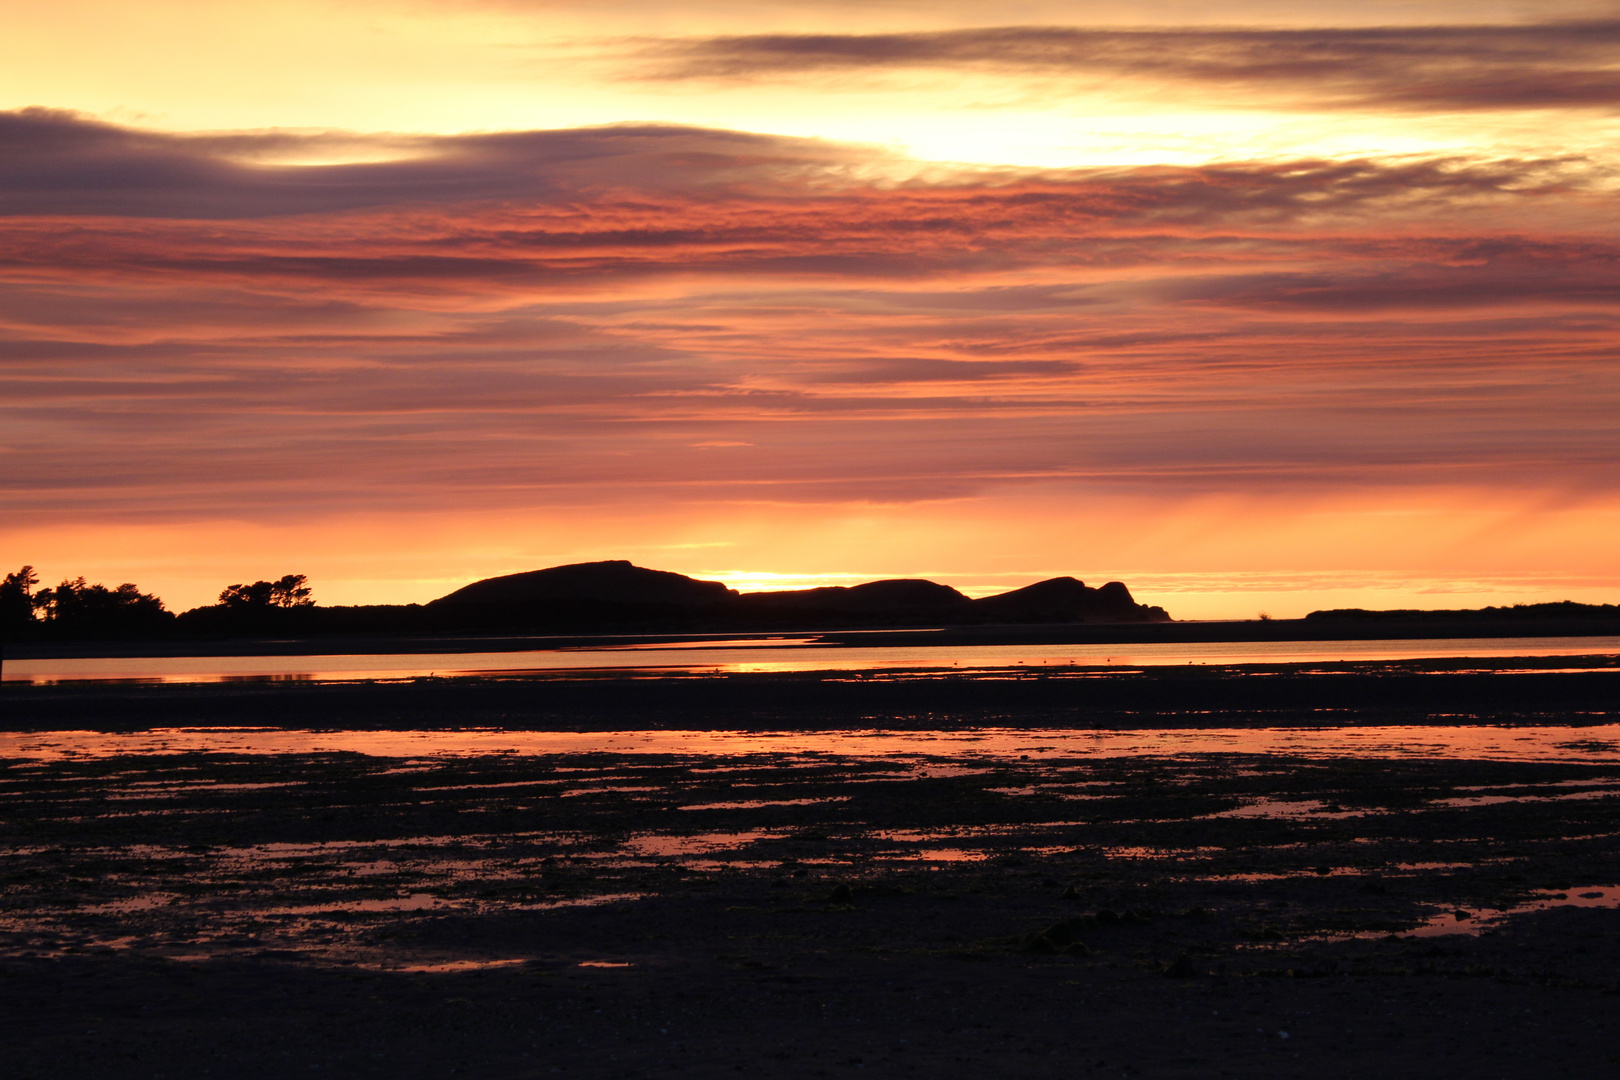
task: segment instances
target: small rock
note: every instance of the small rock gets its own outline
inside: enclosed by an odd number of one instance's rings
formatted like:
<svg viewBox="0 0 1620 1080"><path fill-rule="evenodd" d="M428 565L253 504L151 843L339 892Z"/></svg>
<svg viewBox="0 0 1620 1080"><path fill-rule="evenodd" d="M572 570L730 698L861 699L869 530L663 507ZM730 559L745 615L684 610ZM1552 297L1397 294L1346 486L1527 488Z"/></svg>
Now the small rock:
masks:
<svg viewBox="0 0 1620 1080"><path fill-rule="evenodd" d="M1199 973L1193 962L1187 954L1183 953L1164 969L1164 973L1167 977L1176 978L1189 978L1195 976Z"/></svg>
<svg viewBox="0 0 1620 1080"><path fill-rule="evenodd" d="M1030 935L1024 939L1022 951L1039 954L1052 954L1065 953L1071 955L1090 955L1090 949L1078 940L1075 932L1081 920L1070 920L1055 924L1043 930Z"/></svg>

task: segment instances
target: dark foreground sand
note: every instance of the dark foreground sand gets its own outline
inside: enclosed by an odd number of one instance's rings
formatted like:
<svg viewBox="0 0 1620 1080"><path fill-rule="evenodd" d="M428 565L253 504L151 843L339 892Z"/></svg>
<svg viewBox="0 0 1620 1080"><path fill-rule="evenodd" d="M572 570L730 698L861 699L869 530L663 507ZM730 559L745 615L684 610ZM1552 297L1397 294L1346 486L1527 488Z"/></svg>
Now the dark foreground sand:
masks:
<svg viewBox="0 0 1620 1080"><path fill-rule="evenodd" d="M0 773L0 1056L6 1077L379 1076L1469 1076L1615 1075L1620 1058L1620 758L1589 726L1617 721L1601 687L1578 684L1579 709L1552 693L1514 697L1483 720L1571 724L1556 761L1152 753L1131 755L889 753L529 754L396 758L347 753L12 757ZM433 686L415 703L394 688L205 690L45 688L6 693L8 727L130 728L168 701L188 723L281 714L290 727L343 710L454 709L456 687ZM954 714L936 686L926 702L941 729L1038 714L1012 685L1002 697L970 686ZM1144 728L1276 722L1278 713L1173 708L1138 709ZM1294 722L1390 722L1399 705L1301 705ZM467 686L464 715L519 708L519 690ZM1480 715L1412 706L1408 722L1480 723ZM754 715L711 698L715 727ZM1120 698L1103 720L1120 727L1132 709Z"/></svg>

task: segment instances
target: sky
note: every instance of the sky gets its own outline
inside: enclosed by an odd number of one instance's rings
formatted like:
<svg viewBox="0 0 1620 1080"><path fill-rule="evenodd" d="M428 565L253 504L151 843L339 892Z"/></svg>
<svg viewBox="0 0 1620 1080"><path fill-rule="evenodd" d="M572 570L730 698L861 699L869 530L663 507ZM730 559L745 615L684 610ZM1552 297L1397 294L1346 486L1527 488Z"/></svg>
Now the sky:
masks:
<svg viewBox="0 0 1620 1080"><path fill-rule="evenodd" d="M210 602L227 583L307 573L322 604L428 601L478 577L618 557L757 590L921 575L980 595L1067 573L1095 585L1114 578L1178 618L1290 617L1333 606L1441 608L1620 595L1620 3L1413 0L1180 2L743 2L66 0L47 6L0 0L8 42L0 93L0 564L154 590L176 610Z"/></svg>

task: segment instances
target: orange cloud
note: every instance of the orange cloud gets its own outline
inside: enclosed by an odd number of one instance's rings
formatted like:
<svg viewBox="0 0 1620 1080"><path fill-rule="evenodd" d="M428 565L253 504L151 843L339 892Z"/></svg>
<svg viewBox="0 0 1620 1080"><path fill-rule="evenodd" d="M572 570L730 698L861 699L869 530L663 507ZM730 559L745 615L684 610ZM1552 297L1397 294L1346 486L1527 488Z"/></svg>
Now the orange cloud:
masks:
<svg viewBox="0 0 1620 1080"><path fill-rule="evenodd" d="M531 563L618 554L637 544L729 542L705 521L756 535L748 561L675 569L838 573L809 552L882 551L873 572L969 573L938 508L1015 507L1002 532L961 528L988 546L1049 529L1084 529L1085 507L1108 503L1107 531L1158 521L1161 541L1087 548L1045 543L1032 571L1091 573L1062 559L1099 559L1121 572L1254 573L1285 562L1281 535L1324 552L1298 572L1325 573L1388 529L1377 550L1429 581L1439 563L1411 554L1433 515L1375 515L1435 491L1458 521L1472 503L1609 507L1620 482L1613 445L1620 253L1607 181L1579 162L1433 159L1250 162L1191 168L935 171L897 180L858 148L729 132L650 127L375 140L398 156L351 165L279 165L305 135L161 135L33 110L0 116L0 365L5 515L34 529L0 535L11 561L49 564L31 545L111 527L170 529L201 521L274 531L343 519L560 521ZM1470 542L1484 577L1531 573L1557 548L1484 533ZM1353 505L1357 526L1290 519L1282 507ZM1560 537L1597 536L1607 510L1560 511ZM1253 499L1268 507L1247 518L1179 509ZM827 530L864 517L888 523L832 544ZM520 568L501 556L466 560L468 574ZM1601 575L1603 556L1585 554L1580 574ZM791 519L798 533L759 525L760 517Z"/></svg>

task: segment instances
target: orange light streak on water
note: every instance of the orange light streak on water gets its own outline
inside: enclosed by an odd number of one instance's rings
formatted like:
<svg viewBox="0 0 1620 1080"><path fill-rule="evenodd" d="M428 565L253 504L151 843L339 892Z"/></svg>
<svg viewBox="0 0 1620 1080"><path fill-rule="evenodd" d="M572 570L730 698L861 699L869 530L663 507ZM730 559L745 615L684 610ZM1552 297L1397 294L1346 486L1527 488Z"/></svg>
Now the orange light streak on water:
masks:
<svg viewBox="0 0 1620 1080"><path fill-rule="evenodd" d="M1536 761L1620 762L1620 723L1584 726L1391 726L1101 730L984 728L958 732L865 730L859 731L789 732L690 731L540 732L485 729L442 731L322 731L242 728L172 728L113 734L86 731L0 732L0 759L53 761L131 755L213 753L254 755L352 753L388 758L465 757L501 754L548 755L599 753L692 756L780 755L886 759L921 765L928 759L1124 757L1217 754Z"/></svg>
<svg viewBox="0 0 1620 1080"><path fill-rule="evenodd" d="M167 683L200 683L255 679L313 680L409 679L433 676L517 676L547 672L622 671L738 674L825 671L993 671L1023 667L1103 668L1109 671L1158 666L1321 663L1562 656L1609 659L1620 657L1620 636L1408 640L1012 645L827 646L802 644L810 639L760 639L745 648L740 640L673 642L645 645L502 652L269 656L6 659L3 681L45 684L76 681L143 681Z"/></svg>

